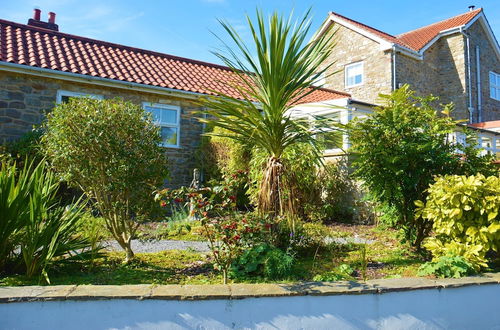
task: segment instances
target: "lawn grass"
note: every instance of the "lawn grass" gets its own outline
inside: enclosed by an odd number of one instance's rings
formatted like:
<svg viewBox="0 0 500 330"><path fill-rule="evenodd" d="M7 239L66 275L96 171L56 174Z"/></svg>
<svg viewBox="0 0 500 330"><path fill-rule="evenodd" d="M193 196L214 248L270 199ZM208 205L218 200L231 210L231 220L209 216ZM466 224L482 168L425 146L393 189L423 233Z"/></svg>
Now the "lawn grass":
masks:
<svg viewBox="0 0 500 330"><path fill-rule="evenodd" d="M171 250L155 253L138 253L131 264L123 264L124 254L120 252L108 252L92 266L88 263L79 263L71 265L60 266L49 273L52 285L73 284L117 285L124 284L201 284L222 283L222 277L214 268L209 254L190 251ZM326 234L335 237L352 237L356 235L361 238L376 240L373 244L366 244L366 279L416 276L417 270L424 260L412 252L399 242L396 231L389 229L381 229L374 226L331 225L318 227ZM354 271L348 276L344 275L338 278L363 280L363 262L361 252L362 244L332 244L325 247L316 248L312 246L298 256L292 271L286 278L279 281L271 281L258 277L232 279L232 282L243 282L247 283L311 281L322 277L328 279L328 274L335 273L341 265L347 265ZM0 278L0 286L25 285L46 285L45 280L38 278L27 278L23 275L11 275Z"/></svg>

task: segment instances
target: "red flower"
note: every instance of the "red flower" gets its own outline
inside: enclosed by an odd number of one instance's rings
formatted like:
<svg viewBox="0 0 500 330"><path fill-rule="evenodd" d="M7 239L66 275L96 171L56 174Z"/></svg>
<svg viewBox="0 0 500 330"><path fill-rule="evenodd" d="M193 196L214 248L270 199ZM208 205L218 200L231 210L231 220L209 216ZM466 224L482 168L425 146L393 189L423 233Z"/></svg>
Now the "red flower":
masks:
<svg viewBox="0 0 500 330"><path fill-rule="evenodd" d="M161 207L166 207L167 205L167 203L165 201L161 201L160 204Z"/></svg>
<svg viewBox="0 0 500 330"><path fill-rule="evenodd" d="M232 195L228 197L230 198L229 199L234 202L236 200L236 196Z"/></svg>

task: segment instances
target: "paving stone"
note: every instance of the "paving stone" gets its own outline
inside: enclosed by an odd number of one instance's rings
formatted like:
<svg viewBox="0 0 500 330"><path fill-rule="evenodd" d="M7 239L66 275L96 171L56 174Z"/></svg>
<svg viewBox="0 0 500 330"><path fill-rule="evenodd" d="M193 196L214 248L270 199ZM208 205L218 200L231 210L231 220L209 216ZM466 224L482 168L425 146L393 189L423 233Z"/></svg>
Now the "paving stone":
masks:
<svg viewBox="0 0 500 330"><path fill-rule="evenodd" d="M309 295L330 295L359 294L376 293L377 291L374 287L369 284L360 282L352 281L339 281L335 282L315 282L305 283L301 284L302 288L300 290L305 293Z"/></svg>
<svg viewBox="0 0 500 330"><path fill-rule="evenodd" d="M18 302L22 301L55 300L64 300L69 293L77 287L74 285L62 285L58 286L33 286L11 287L0 287L0 302Z"/></svg>
<svg viewBox="0 0 500 330"><path fill-rule="evenodd" d="M438 287L435 280L426 278L400 278L396 279L384 279L370 280L366 282L375 288L377 292L381 293L395 291L405 291L421 289L430 289Z"/></svg>
<svg viewBox="0 0 500 330"><path fill-rule="evenodd" d="M299 286L279 284L230 284L231 296L232 299L239 299L253 297L269 297L286 296L290 296L303 295L304 293L300 291Z"/></svg>
<svg viewBox="0 0 500 330"><path fill-rule="evenodd" d="M450 278L437 279L436 282L437 285L442 288L453 288L458 287L475 285L492 284L499 284L498 278L496 278L485 276L475 276L473 277L465 277L456 279Z"/></svg>
<svg viewBox="0 0 500 330"><path fill-rule="evenodd" d="M160 285L152 288L151 299L195 300L223 299L227 299L231 298L231 292L228 285Z"/></svg>
<svg viewBox="0 0 500 330"><path fill-rule="evenodd" d="M81 285L76 287L72 292L68 294L67 299L82 300L86 300L93 299L91 300L106 299L138 299L140 300L148 298L151 294L152 285L147 284L141 285Z"/></svg>

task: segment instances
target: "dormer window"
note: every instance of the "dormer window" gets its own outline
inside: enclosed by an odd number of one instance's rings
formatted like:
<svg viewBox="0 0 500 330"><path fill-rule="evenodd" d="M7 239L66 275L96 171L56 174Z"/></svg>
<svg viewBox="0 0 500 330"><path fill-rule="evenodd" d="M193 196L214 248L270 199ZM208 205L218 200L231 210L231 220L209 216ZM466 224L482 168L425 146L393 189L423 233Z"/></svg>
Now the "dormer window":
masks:
<svg viewBox="0 0 500 330"><path fill-rule="evenodd" d="M363 62L359 62L351 64L350 64L345 67L345 86L346 88L358 86L363 84L364 80L363 67Z"/></svg>

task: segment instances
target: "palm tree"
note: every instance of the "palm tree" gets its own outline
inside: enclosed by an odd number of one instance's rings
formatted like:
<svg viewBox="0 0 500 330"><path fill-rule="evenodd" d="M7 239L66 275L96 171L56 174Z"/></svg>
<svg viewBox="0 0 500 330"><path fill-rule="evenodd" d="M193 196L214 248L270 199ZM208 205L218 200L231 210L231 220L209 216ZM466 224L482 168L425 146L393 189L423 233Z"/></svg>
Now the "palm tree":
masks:
<svg viewBox="0 0 500 330"><path fill-rule="evenodd" d="M260 211L274 215L281 215L294 211L293 198L286 198L283 192L292 188L286 174L286 165L282 158L284 151L291 146L301 143L309 143L316 145L308 123L304 120L291 119L289 109L303 98L314 91L314 85L331 65L324 65L332 50L332 34L328 32L316 35L312 40L308 40L311 23L310 10L301 19L294 21L292 15L287 18L275 13L269 17L266 25L263 13L258 10L255 24L247 15L248 26L251 32L252 40L251 46L247 45L233 27L227 22L219 21L230 38L232 46L224 42L224 51L214 53L232 70L233 81L230 86L238 97L219 93L218 97L206 97L201 100L209 115L203 121L217 127L221 127L228 134L217 134L245 143L251 141L252 145L265 151L268 157L259 191L258 206ZM321 155L318 149L318 160Z"/></svg>

